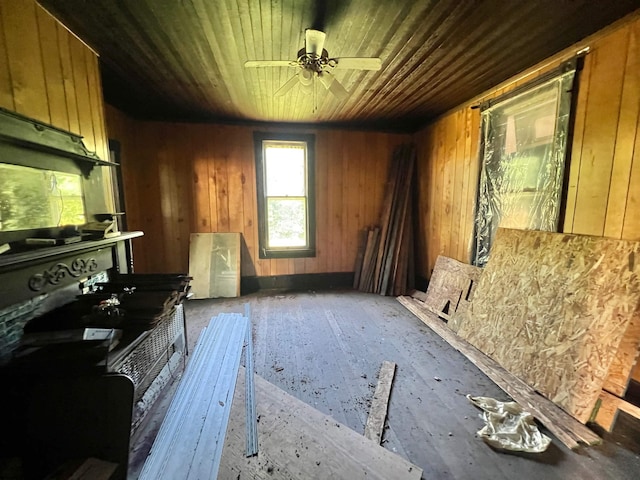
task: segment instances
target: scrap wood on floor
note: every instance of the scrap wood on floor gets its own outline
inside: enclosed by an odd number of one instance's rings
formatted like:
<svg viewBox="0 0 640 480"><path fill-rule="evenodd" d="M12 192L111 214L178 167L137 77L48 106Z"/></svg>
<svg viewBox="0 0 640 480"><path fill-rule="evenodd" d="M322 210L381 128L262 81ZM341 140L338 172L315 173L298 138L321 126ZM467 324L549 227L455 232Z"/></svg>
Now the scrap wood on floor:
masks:
<svg viewBox="0 0 640 480"><path fill-rule="evenodd" d="M482 273L482 268L460 262L454 259L439 255L437 259L429 281L427 292L413 291L411 296L424 303L425 308L447 321L450 327L456 318L455 313L460 313L467 308L473 297L479 279Z"/></svg>
<svg viewBox="0 0 640 480"><path fill-rule="evenodd" d="M255 386L257 404L259 453L247 459L244 454L245 438L244 413L244 381L245 370L241 368L238 377L238 385L236 389L219 472L219 478L248 479L345 479L349 480L366 479L417 479L422 477L422 469L368 439L294 397L256 375Z"/></svg>
<svg viewBox="0 0 640 480"><path fill-rule="evenodd" d="M396 364L388 361L384 361L381 367L377 384L371 405L365 428L364 436L380 445L382 438L387 414L389 398L391 393L392 384L395 373Z"/></svg>

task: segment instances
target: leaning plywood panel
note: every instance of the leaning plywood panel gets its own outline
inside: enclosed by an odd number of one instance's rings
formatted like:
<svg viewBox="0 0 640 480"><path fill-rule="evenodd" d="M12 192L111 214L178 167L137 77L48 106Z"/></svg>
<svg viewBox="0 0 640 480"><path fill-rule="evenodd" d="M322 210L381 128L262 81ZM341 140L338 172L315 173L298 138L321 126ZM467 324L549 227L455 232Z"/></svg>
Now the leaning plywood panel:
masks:
<svg viewBox="0 0 640 480"><path fill-rule="evenodd" d="M277 479L341 479L352 480L421 479L422 469L336 421L259 377L255 375L255 390L259 423L258 431L259 449L257 456L245 459L244 397L244 369L241 367L235 392L218 478L243 480L248 479L272 480Z"/></svg>
<svg viewBox="0 0 640 480"><path fill-rule="evenodd" d="M240 297L240 233L192 233L190 239L189 273L193 280L191 284L194 298Z"/></svg>
<svg viewBox="0 0 640 480"><path fill-rule="evenodd" d="M450 328L452 322L451 318L461 306L465 308L472 297L482 272L482 268L463 263L451 258L440 255L437 259L430 279L424 302L427 309L449 321Z"/></svg>
<svg viewBox="0 0 640 480"><path fill-rule="evenodd" d="M640 301L639 271L640 243L596 237L541 232L500 229L471 304L461 321L458 334L553 401L582 422L587 422L595 405L621 340Z"/></svg>

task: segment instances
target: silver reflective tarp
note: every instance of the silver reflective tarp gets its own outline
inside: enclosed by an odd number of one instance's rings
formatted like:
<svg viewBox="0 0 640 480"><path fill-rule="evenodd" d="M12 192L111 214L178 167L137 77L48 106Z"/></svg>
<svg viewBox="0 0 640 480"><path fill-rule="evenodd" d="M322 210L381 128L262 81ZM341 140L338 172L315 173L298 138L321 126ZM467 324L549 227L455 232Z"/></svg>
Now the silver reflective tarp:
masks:
<svg viewBox="0 0 640 480"><path fill-rule="evenodd" d="M481 171L477 203L475 232L476 236L474 263L479 266L484 266L488 259L491 244L498 227L550 231L557 231L560 212L568 134L570 125L571 95L575 70L571 70L526 91L492 105L482 111Z"/></svg>
<svg viewBox="0 0 640 480"><path fill-rule="evenodd" d="M502 402L489 397L474 397L468 394L467 397L474 405L482 410L481 418L485 421L485 426L477 433L483 440L494 448L512 451L535 453L544 452L551 442L550 438L539 431L532 415L515 402Z"/></svg>

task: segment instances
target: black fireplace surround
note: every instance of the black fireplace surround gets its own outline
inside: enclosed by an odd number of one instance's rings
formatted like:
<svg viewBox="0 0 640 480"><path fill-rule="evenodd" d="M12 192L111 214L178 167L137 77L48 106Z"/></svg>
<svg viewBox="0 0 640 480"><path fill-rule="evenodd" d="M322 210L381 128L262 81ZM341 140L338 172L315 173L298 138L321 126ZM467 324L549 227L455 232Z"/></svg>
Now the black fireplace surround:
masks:
<svg viewBox="0 0 640 480"><path fill-rule="evenodd" d="M109 238L92 237L73 243L29 247L24 241L28 238L64 238L65 225L22 230L0 231L0 393L0 404L6 420L0 447L0 477L19 478L42 478L79 460L94 457L119 465L112 478L126 478L130 434L161 387L149 388L163 368L186 354L183 311L179 302L172 307L171 314L158 320L157 324L141 326L125 335L97 367L85 368L72 360L66 363L46 362L16 362L16 352L20 350L26 324L57 309L69 307L81 296L132 272L131 242L143 232L123 232ZM103 161L85 148L78 136L0 108L0 163L70 173L82 177L86 217L91 220L110 210L105 185L115 164ZM134 358L144 358L143 362L135 362Z"/></svg>

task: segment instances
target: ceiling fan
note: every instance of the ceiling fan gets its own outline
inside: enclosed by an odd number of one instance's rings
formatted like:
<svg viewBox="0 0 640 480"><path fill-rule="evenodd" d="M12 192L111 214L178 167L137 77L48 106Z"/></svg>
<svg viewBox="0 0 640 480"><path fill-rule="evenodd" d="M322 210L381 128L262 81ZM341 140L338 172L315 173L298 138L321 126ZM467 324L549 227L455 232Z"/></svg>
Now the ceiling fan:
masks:
<svg viewBox="0 0 640 480"><path fill-rule="evenodd" d="M306 90L315 93L316 79L329 91L340 100L345 100L350 93L338 81L333 74L333 70L342 69L381 70L381 58L366 58L352 57L330 58L324 46L326 35L323 31L312 29L305 29L305 47L299 50L297 59L293 61L279 60L248 61L243 65L247 68L274 67L293 67L298 69L295 75L279 88L273 95L282 96L290 90L298 83Z"/></svg>

